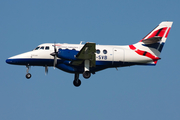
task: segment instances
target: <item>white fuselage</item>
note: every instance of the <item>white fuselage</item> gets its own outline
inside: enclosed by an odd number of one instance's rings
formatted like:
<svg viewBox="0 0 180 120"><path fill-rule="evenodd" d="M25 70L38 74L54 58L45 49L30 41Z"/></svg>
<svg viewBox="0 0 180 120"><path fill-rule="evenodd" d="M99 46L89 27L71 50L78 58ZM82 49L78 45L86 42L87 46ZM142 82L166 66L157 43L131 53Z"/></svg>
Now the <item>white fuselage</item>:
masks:
<svg viewBox="0 0 180 120"><path fill-rule="evenodd" d="M149 62L149 63L153 62L152 59L151 59L147 57L138 55L137 53L130 49L128 45L124 46L105 45L96 45L96 61L108 61L114 63L112 62L117 62L132 63L145 63ZM47 60L52 59L53 61L54 57L50 55L50 54L54 52L54 48L52 43L46 43L38 46L39 48L32 51L21 54L8 58L9 60L16 59L49 59ZM82 44L56 44L56 48L59 49L67 49L71 50L74 49L78 51L85 45ZM60 59L59 57L58 59ZM47 48L49 49L46 49Z"/></svg>

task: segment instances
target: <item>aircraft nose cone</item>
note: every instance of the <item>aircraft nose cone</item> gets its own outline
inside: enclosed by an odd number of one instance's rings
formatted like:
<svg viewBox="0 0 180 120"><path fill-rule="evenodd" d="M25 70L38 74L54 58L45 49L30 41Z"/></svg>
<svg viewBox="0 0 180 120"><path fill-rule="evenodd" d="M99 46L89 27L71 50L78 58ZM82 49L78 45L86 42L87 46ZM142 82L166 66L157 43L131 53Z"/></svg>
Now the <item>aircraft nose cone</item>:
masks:
<svg viewBox="0 0 180 120"><path fill-rule="evenodd" d="M10 59L6 59L6 63L11 64L14 62Z"/></svg>

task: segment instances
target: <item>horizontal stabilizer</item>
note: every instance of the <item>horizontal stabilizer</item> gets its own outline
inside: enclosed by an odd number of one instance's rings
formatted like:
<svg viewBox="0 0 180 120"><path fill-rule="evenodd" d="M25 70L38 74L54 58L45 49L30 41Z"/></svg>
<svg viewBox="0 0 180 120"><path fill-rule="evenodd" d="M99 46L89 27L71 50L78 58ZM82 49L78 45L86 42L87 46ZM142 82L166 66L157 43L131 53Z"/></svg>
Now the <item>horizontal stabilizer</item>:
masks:
<svg viewBox="0 0 180 120"><path fill-rule="evenodd" d="M152 44L157 43L161 41L162 37L154 36L156 37L149 38L142 41L144 44Z"/></svg>

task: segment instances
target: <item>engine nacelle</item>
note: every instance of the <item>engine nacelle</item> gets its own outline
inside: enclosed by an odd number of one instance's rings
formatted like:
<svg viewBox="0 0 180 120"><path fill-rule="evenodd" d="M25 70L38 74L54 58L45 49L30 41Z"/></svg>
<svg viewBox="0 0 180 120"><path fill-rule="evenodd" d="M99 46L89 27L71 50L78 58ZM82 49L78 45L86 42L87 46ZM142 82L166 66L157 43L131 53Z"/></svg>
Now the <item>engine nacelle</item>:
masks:
<svg viewBox="0 0 180 120"><path fill-rule="evenodd" d="M68 60L77 60L76 58L76 54L77 55L79 51L74 50L73 48L73 50L65 49L60 49L59 48L57 57Z"/></svg>

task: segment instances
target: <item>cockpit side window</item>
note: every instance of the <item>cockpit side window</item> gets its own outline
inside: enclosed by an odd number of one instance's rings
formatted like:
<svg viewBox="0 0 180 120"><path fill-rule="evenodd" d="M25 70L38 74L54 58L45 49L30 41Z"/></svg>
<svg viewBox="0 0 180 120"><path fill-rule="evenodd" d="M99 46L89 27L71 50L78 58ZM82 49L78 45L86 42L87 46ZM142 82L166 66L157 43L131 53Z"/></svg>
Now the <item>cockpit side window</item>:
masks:
<svg viewBox="0 0 180 120"><path fill-rule="evenodd" d="M47 46L46 45L45 50L49 50L49 46Z"/></svg>
<svg viewBox="0 0 180 120"><path fill-rule="evenodd" d="M44 46L43 45L40 49L44 50Z"/></svg>
<svg viewBox="0 0 180 120"><path fill-rule="evenodd" d="M39 46L34 49L34 50L38 50L40 47Z"/></svg>

